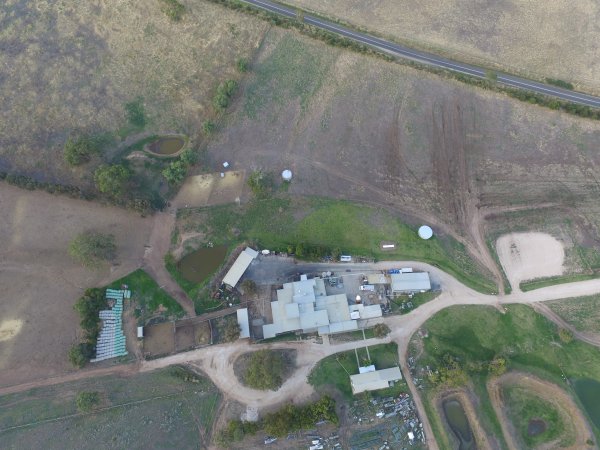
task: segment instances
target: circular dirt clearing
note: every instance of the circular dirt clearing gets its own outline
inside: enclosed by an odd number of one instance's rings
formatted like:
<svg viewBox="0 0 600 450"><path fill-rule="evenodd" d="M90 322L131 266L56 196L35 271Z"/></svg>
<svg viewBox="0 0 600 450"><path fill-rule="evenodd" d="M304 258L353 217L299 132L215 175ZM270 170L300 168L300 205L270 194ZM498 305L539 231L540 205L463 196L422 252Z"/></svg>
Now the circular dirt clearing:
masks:
<svg viewBox="0 0 600 450"><path fill-rule="evenodd" d="M497 241L496 246L498 256L513 290L518 290L521 281L558 275L563 275L564 251L562 244L550 234L536 232L529 233L513 233L501 236Z"/></svg>

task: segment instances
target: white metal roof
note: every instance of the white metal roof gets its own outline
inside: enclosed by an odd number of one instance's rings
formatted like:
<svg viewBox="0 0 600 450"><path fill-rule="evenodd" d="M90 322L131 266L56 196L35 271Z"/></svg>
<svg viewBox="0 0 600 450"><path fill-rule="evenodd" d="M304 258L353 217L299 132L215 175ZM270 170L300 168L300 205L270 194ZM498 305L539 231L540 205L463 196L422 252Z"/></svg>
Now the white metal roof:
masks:
<svg viewBox="0 0 600 450"><path fill-rule="evenodd" d="M240 338L250 338L249 321L248 312L248 308L245 308L237 310L237 321L240 327Z"/></svg>
<svg viewBox="0 0 600 450"><path fill-rule="evenodd" d="M353 393L356 394L366 391L370 391L387 388L390 381L397 381L402 379L402 375L398 366L387 369L379 370L356 374L350 376Z"/></svg>
<svg viewBox="0 0 600 450"><path fill-rule="evenodd" d="M418 292L423 290L426 291L431 289L431 285L429 275L427 272L415 272L411 273L407 273L391 274L391 286L393 292Z"/></svg>
<svg viewBox="0 0 600 450"><path fill-rule="evenodd" d="M258 255L257 251L251 248L247 247L244 251L242 251L236 260L223 279L223 283L232 287L236 286L240 279L251 263Z"/></svg>

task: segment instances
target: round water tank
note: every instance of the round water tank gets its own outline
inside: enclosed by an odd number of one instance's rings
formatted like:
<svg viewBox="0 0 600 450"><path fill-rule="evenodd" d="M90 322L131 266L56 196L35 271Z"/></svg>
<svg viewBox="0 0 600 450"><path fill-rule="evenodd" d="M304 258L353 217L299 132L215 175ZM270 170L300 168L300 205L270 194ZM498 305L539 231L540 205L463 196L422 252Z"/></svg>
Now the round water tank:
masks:
<svg viewBox="0 0 600 450"><path fill-rule="evenodd" d="M284 180L287 181L291 181L292 177L292 172L289 170L287 169L283 171L281 175Z"/></svg>
<svg viewBox="0 0 600 450"><path fill-rule="evenodd" d="M419 228L418 233L418 234L420 238L425 240L429 239L433 236L433 232L431 228L426 225L424 225Z"/></svg>

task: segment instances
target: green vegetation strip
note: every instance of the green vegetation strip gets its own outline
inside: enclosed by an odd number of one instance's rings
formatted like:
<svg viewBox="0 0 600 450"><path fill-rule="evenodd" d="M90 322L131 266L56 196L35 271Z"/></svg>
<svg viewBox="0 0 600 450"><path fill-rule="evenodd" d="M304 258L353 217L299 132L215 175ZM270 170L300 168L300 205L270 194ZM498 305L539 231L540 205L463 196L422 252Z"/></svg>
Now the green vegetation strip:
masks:
<svg viewBox="0 0 600 450"><path fill-rule="evenodd" d="M585 379L600 380L600 351L591 345L575 340L568 342L561 341L557 326L525 305L508 305L504 314L492 307L474 306L454 306L438 313L424 324L429 334L428 338L423 339L423 352L416 363L418 369L429 366L433 371L433 376L423 381L427 388L425 397L429 402L436 390L467 384L473 387L479 399L479 416L484 427L493 435L502 436L501 429L487 394L486 383L489 377L500 374L507 368L527 372L560 385L575 397L569 386L565 384L565 376L570 380ZM595 437L600 436L600 429L594 428Z"/></svg>
<svg viewBox="0 0 600 450"><path fill-rule="evenodd" d="M520 282L520 289L525 292L546 287L555 285L587 280L594 279L600 277L600 274L596 273L592 274L572 274L531 280Z"/></svg>
<svg viewBox="0 0 600 450"><path fill-rule="evenodd" d="M325 255L349 254L389 260L417 260L429 263L447 272L469 287L484 293L494 293L496 288L489 274L481 272L478 265L472 260L462 244L447 236L438 236L426 241L419 238L415 230L401 222L384 209L379 209L344 201L310 197L293 197L256 200L242 207L235 205L227 205L180 211L178 218L181 227L180 231L200 231L215 245L234 245L244 241L253 242L264 248L292 253L301 259L317 259ZM394 251L381 251L380 241L392 241L398 243Z"/></svg>

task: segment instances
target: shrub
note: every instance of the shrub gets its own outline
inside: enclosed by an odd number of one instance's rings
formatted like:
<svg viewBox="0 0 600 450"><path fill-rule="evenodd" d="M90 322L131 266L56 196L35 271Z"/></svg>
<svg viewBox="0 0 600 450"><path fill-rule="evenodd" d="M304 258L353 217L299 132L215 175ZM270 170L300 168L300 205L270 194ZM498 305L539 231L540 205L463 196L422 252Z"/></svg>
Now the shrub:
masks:
<svg viewBox="0 0 600 450"><path fill-rule="evenodd" d="M495 71L491 70L486 70L485 75L486 79L493 82L497 81L498 77L497 73Z"/></svg>
<svg viewBox="0 0 600 450"><path fill-rule="evenodd" d="M488 370L491 375L495 376L499 376L503 374L507 371L507 367L506 360L507 359L499 357L494 359L488 364Z"/></svg>
<svg viewBox="0 0 600 450"><path fill-rule="evenodd" d="M216 129L216 124L213 122L209 120L203 122L202 127L203 132L207 135L207 136L212 134Z"/></svg>
<svg viewBox="0 0 600 450"><path fill-rule="evenodd" d="M177 185L183 181L187 174L188 166L181 160L177 160L170 163L162 172L162 174L169 183L173 185Z"/></svg>
<svg viewBox="0 0 600 450"><path fill-rule="evenodd" d="M253 172L249 177L247 183L254 195L258 198L263 198L268 196L272 192L274 185L274 181L272 172L265 172L258 170Z"/></svg>
<svg viewBox="0 0 600 450"><path fill-rule="evenodd" d="M232 342L238 339L240 335L240 327L235 316L231 315L229 316L223 317L218 321L217 325L218 331L222 338L223 342Z"/></svg>
<svg viewBox="0 0 600 450"><path fill-rule="evenodd" d="M546 82L553 85L566 89L573 90L574 88L573 84L570 83L563 80L558 79L546 78Z"/></svg>
<svg viewBox="0 0 600 450"><path fill-rule="evenodd" d="M98 151L98 147L96 142L91 137L81 136L76 138L69 138L66 142L64 148L64 157L67 163L72 166L77 166L90 161L92 155Z"/></svg>
<svg viewBox="0 0 600 450"><path fill-rule="evenodd" d="M570 330L562 328L559 331L559 337L562 342L567 344L573 341L573 334Z"/></svg>
<svg viewBox="0 0 600 450"><path fill-rule="evenodd" d="M252 296L256 295L258 290L257 291L257 286L255 282L251 279L247 279L242 282L240 286L244 292L246 294Z"/></svg>
<svg viewBox="0 0 600 450"><path fill-rule="evenodd" d="M381 324L376 324L373 328L373 333L375 337L381 338L386 336L390 333L390 329L386 324L380 323Z"/></svg>
<svg viewBox="0 0 600 450"><path fill-rule="evenodd" d="M85 344L75 344L68 350L68 358L70 362L73 366L77 368L81 368L85 366L89 359L86 355L83 346Z"/></svg>
<svg viewBox="0 0 600 450"><path fill-rule="evenodd" d="M268 350L259 350L250 355L248 366L243 376L244 383L252 388L262 390L275 390L281 386L284 367L285 362L281 353Z"/></svg>
<svg viewBox="0 0 600 450"><path fill-rule="evenodd" d="M143 128L146 124L146 119L145 110L142 97L138 97L132 101L125 104L126 117L130 124L136 127Z"/></svg>
<svg viewBox="0 0 600 450"><path fill-rule="evenodd" d="M249 65L248 60L244 58L239 58L241 59L238 59L236 64L237 68L240 73L244 73L248 71L249 67Z"/></svg>
<svg viewBox="0 0 600 450"><path fill-rule="evenodd" d="M70 255L84 266L91 267L98 267L104 261L111 261L116 255L116 247L114 235L108 235L93 231L86 231L78 235L70 242L68 250Z"/></svg>
<svg viewBox="0 0 600 450"><path fill-rule="evenodd" d="M218 86L217 90L213 99L213 103L214 107L218 110L223 110L229 106L230 100L234 93L237 88L237 82L234 80L228 80L223 82Z"/></svg>
<svg viewBox="0 0 600 450"><path fill-rule="evenodd" d="M185 6L177 0L161 0L164 6L163 6L162 10L171 20L175 22L179 22L182 18L185 12Z"/></svg>
<svg viewBox="0 0 600 450"><path fill-rule="evenodd" d="M125 166L117 164L115 165L103 165L97 168L94 174L94 179L96 186L99 191L108 195L114 198L120 197L123 193L125 182L129 179L131 174Z"/></svg>
<svg viewBox="0 0 600 450"><path fill-rule="evenodd" d="M194 165L198 160L198 153L195 151L191 149L186 149L180 156L180 160L185 164L188 166Z"/></svg>
<svg viewBox="0 0 600 450"><path fill-rule="evenodd" d="M77 409L81 412L86 413L92 411L95 407L99 405L100 401L100 396L98 392L79 392L76 397L76 403Z"/></svg>

